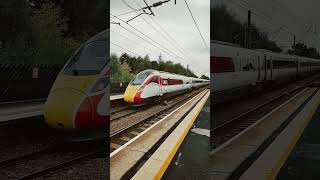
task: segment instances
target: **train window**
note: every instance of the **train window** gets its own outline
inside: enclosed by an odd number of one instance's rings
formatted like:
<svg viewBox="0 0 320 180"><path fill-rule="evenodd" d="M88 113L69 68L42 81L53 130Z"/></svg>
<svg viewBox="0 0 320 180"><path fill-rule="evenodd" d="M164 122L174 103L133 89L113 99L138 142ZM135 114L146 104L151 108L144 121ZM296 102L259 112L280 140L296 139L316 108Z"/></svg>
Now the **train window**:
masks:
<svg viewBox="0 0 320 180"><path fill-rule="evenodd" d="M243 65L243 69L242 67L243 71L249 71L254 70L254 67L252 62L248 63L246 63L244 67Z"/></svg>
<svg viewBox="0 0 320 180"><path fill-rule="evenodd" d="M300 65L301 67L314 66L320 66L320 62L301 62Z"/></svg>
<svg viewBox="0 0 320 180"><path fill-rule="evenodd" d="M135 85L141 85L145 80L153 71L149 70L144 70L146 71L143 71L136 75L136 76L130 83L130 84Z"/></svg>
<svg viewBox="0 0 320 180"><path fill-rule="evenodd" d="M279 60L273 60L273 68L276 69L291 68L297 67L296 66L296 65L295 61L291 61Z"/></svg>
<svg viewBox="0 0 320 180"><path fill-rule="evenodd" d="M95 75L100 73L102 69L106 66L107 62L107 58L109 49L108 44L110 44L105 41L95 41L81 47L71 58L69 62L65 68L64 71L65 74L77 76L84 75Z"/></svg>
<svg viewBox="0 0 320 180"><path fill-rule="evenodd" d="M235 70L234 66L233 59L229 57L217 57L213 56L210 61L210 68L212 69L213 73L217 73L230 72L234 72Z"/></svg>
<svg viewBox="0 0 320 180"><path fill-rule="evenodd" d="M153 83L151 82L156 83L159 82L157 80L157 76L154 76L150 81L149 83Z"/></svg>
<svg viewBox="0 0 320 180"><path fill-rule="evenodd" d="M168 79L168 84L170 85L174 85L183 84L183 80L177 79Z"/></svg>

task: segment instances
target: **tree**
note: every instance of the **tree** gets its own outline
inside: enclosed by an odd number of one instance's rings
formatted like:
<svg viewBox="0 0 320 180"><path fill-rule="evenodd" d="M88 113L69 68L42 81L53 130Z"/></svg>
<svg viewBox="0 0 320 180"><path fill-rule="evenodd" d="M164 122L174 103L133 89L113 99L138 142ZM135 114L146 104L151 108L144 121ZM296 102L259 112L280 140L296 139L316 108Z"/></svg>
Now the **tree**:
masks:
<svg viewBox="0 0 320 180"><path fill-rule="evenodd" d="M32 30L34 33L35 44L33 52L35 53L34 60L35 63L48 63L52 64L56 63L63 64L67 61L70 56L74 50L82 44L80 43L68 38L65 38L63 32L67 30L66 18L62 16L61 9L50 2L47 2L42 5L40 9L34 12L34 14L31 18L31 22Z"/></svg>
<svg viewBox="0 0 320 180"><path fill-rule="evenodd" d="M160 70L173 73L195 77L198 77L189 69L184 68L180 63L175 63L172 61L167 61L163 60L161 56L159 57L158 61L154 61L150 60L149 56L141 57L131 56L128 54L124 53L119 56L119 57L115 54L111 54L110 58L111 62L111 67L112 71L111 82L115 83L116 82L127 82L131 80L134 76L135 75L140 72L147 69L151 69Z"/></svg>
<svg viewBox="0 0 320 180"><path fill-rule="evenodd" d="M210 29L211 27L210 34L212 39L236 44L243 46L245 45L245 34L247 27L244 25L245 23L238 20L235 15L230 12L224 5L216 5L211 8L210 19ZM277 52L281 52L282 50L274 41L269 40L267 33L260 31L253 23L251 26L251 36L252 42L251 47L254 49L265 49Z"/></svg>
<svg viewBox="0 0 320 180"><path fill-rule="evenodd" d="M199 78L203 79L210 80L210 78L208 76L204 75L203 75Z"/></svg>

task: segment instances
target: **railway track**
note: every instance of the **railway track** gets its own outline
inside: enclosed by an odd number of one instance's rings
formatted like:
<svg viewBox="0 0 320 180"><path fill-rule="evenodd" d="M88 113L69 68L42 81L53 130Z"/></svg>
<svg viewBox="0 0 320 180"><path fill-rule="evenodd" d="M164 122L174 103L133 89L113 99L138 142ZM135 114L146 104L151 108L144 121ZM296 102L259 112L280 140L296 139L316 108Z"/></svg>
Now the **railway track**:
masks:
<svg viewBox="0 0 320 180"><path fill-rule="evenodd" d="M111 154L125 144L131 140L160 120L173 111L188 100L190 98L204 90L206 88L201 88L172 104L159 111L153 113L144 118L134 122L130 123L115 131L111 132L110 133L110 152Z"/></svg>
<svg viewBox="0 0 320 180"><path fill-rule="evenodd" d="M106 154L106 148L101 146L93 145L90 146L81 144L82 145L71 145L55 144L57 145L52 145L35 152L25 155L5 160L0 162L0 173L1 179L14 179L18 180L29 179L40 176L55 170L71 165L76 162L83 159L88 158L96 154L104 152Z"/></svg>
<svg viewBox="0 0 320 180"><path fill-rule="evenodd" d="M122 107L115 107L111 109L111 121L115 121L137 113L145 110L151 108L149 107L153 107L152 106L151 102L148 103L144 105L138 106L134 106L126 104ZM164 101L166 101L170 98L168 97L164 98L161 99ZM173 98L175 97L170 97Z"/></svg>
<svg viewBox="0 0 320 180"><path fill-rule="evenodd" d="M111 113L111 121L114 121L125 117L139 112L142 111L146 110L149 107L144 106L146 107L139 107L135 108L127 107L121 110L117 111L113 113Z"/></svg>
<svg viewBox="0 0 320 180"><path fill-rule="evenodd" d="M210 138L211 136L210 148L213 153L227 146L231 142L238 136L247 129L260 119L279 106L284 103L292 97L300 92L305 88L312 85L315 80L319 78L318 75L317 77L307 82L301 86L295 88L291 90L289 90L274 98L242 114L211 129Z"/></svg>

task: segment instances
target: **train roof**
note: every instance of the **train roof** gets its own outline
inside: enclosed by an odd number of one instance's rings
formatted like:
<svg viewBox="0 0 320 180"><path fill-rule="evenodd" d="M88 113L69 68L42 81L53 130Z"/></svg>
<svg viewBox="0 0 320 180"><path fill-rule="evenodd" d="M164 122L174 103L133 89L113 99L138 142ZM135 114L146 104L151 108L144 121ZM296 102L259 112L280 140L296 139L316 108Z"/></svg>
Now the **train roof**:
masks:
<svg viewBox="0 0 320 180"><path fill-rule="evenodd" d="M163 73L173 75L181 76L188 77L188 76L183 75L179 74L172 73L168 72L162 71L151 69L148 69L144 70L140 72L139 73L147 71L151 71L151 73L157 72L158 73ZM196 79L207 80L205 79L197 78L193 77L189 77L191 78ZM207 81L209 81L208 79Z"/></svg>
<svg viewBox="0 0 320 180"><path fill-rule="evenodd" d="M88 40L87 41L86 43L89 43L95 41L108 41L109 39L109 29L107 29L105 30L100 32L92 37Z"/></svg>
<svg viewBox="0 0 320 180"><path fill-rule="evenodd" d="M209 41L212 43L227 45L236 47L240 47L243 48L239 45L235 44L221 41L213 40Z"/></svg>

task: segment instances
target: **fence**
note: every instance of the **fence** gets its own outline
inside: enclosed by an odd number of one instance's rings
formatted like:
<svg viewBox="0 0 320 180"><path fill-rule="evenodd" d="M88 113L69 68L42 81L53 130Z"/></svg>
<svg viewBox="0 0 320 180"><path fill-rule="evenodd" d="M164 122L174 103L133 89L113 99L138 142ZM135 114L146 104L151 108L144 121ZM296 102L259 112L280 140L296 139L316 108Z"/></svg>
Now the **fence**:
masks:
<svg viewBox="0 0 320 180"><path fill-rule="evenodd" d="M62 67L61 65L42 65L20 64L0 64L0 102L14 101L21 100L39 99L47 97L52 86L56 78ZM116 94L124 92L129 82L124 82L120 83L111 83L111 94Z"/></svg>
<svg viewBox="0 0 320 180"><path fill-rule="evenodd" d="M124 93L125 90L129 83L130 82L119 82L115 83L111 83L111 93L113 94Z"/></svg>
<svg viewBox="0 0 320 180"><path fill-rule="evenodd" d="M26 100L42 98L46 98L51 88L51 87L55 80L62 67L61 65L42 65L20 64L0 64L0 102L22 100Z"/></svg>

